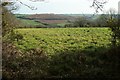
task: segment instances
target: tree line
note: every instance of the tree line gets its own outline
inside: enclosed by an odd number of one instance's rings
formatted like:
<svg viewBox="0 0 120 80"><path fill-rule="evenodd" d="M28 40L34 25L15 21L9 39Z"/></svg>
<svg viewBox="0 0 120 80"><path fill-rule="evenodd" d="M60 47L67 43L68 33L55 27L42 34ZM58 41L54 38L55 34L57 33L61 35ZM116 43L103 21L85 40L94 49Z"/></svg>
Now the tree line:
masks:
<svg viewBox="0 0 120 80"><path fill-rule="evenodd" d="M109 23L112 16L113 19L114 17L114 23L116 23L117 25L118 21L117 23L118 17L118 15L115 9L111 8L106 12L106 13L93 16L94 17L83 16L79 17L73 21L72 21L68 24L67 24L63 27L110 27Z"/></svg>

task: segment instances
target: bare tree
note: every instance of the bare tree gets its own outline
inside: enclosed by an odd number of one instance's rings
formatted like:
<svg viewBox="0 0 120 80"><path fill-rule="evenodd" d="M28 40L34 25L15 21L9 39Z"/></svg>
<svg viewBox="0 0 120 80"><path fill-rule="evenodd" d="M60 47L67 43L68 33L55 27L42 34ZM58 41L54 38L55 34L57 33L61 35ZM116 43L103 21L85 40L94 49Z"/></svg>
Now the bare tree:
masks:
<svg viewBox="0 0 120 80"><path fill-rule="evenodd" d="M108 2L106 0L104 1L97 0L93 0L92 6L90 6L95 8L95 12L98 13L100 11L98 10L103 11L104 5Z"/></svg>

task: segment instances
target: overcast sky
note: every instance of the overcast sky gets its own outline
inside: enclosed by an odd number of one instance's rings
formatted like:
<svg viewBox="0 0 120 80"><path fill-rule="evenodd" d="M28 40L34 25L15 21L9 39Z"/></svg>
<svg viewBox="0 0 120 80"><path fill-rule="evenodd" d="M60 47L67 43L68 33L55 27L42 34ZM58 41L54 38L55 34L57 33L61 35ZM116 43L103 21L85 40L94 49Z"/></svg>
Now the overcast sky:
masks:
<svg viewBox="0 0 120 80"><path fill-rule="evenodd" d="M38 13L36 14L42 13L40 14L44 13L48 13L63 14L92 14L96 11L94 11L94 8L89 7L92 5L92 1L94 0L47 0L44 2L31 2L28 0L22 0L23 2L24 3L28 5L34 6L34 7L38 9L36 10L32 10L25 6L20 4L17 4L21 6L19 10L14 13L29 14L34 14ZM110 8L115 8L117 11L118 7L118 1L120 1L120 0L107 0L108 2L104 7L105 11L106 10ZM98 0L101 1L105 1L103 0Z"/></svg>

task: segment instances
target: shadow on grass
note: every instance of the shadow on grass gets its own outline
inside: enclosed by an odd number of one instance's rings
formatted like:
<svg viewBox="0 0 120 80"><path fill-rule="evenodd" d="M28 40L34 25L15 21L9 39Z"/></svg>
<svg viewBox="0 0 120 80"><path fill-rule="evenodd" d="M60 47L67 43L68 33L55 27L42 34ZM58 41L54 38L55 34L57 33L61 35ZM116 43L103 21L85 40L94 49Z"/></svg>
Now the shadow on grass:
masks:
<svg viewBox="0 0 120 80"><path fill-rule="evenodd" d="M86 47L85 49L81 51L82 50L66 51L53 55L50 63L50 67L48 71L51 75L52 77L52 75L60 77L75 78L104 78L102 77L107 78L118 78L120 74L118 70L119 70L119 60L120 62L119 55L120 57L119 52L115 53L116 52L112 52L115 50L110 50L106 48L100 47Z"/></svg>
<svg viewBox="0 0 120 80"><path fill-rule="evenodd" d="M44 52L39 49L33 49L26 53L21 53L19 52L11 46L9 46L9 47L4 50L3 48L3 79L7 79L12 78L16 79L23 78L29 79L32 78L120 78L119 76L120 74L119 70L120 64L120 53L120 47L118 47L116 53L114 49L110 49L102 47L87 47L83 50L66 50L64 51L51 56L46 55ZM10 53L9 49L13 50ZM11 47L13 48L8 48Z"/></svg>

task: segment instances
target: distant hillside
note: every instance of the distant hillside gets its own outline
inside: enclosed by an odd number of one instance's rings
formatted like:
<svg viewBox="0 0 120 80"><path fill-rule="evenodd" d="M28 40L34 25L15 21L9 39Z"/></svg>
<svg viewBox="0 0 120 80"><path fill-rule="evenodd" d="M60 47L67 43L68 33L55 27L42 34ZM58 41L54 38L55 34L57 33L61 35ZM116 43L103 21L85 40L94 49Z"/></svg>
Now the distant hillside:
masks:
<svg viewBox="0 0 120 80"><path fill-rule="evenodd" d="M58 20L56 19L61 20L65 20L74 18L74 17L62 15L63 14L35 14L33 15L29 15L28 18L34 18L38 19L51 20L51 19Z"/></svg>
<svg viewBox="0 0 120 80"><path fill-rule="evenodd" d="M16 14L15 16L23 21L25 25L26 23L29 24L25 26L33 26L37 27L35 26L40 27L63 27L67 24L69 24L75 20L77 19L75 18L81 17L85 17L89 19L89 20L93 20L99 17L99 15L92 16L94 15L92 14L84 14L86 15L82 14Z"/></svg>
<svg viewBox="0 0 120 80"><path fill-rule="evenodd" d="M98 18L100 15L98 14L93 16L93 14L16 14L16 17L25 19L36 20L67 20L71 21L72 19L72 21L79 17L84 17L94 19Z"/></svg>

